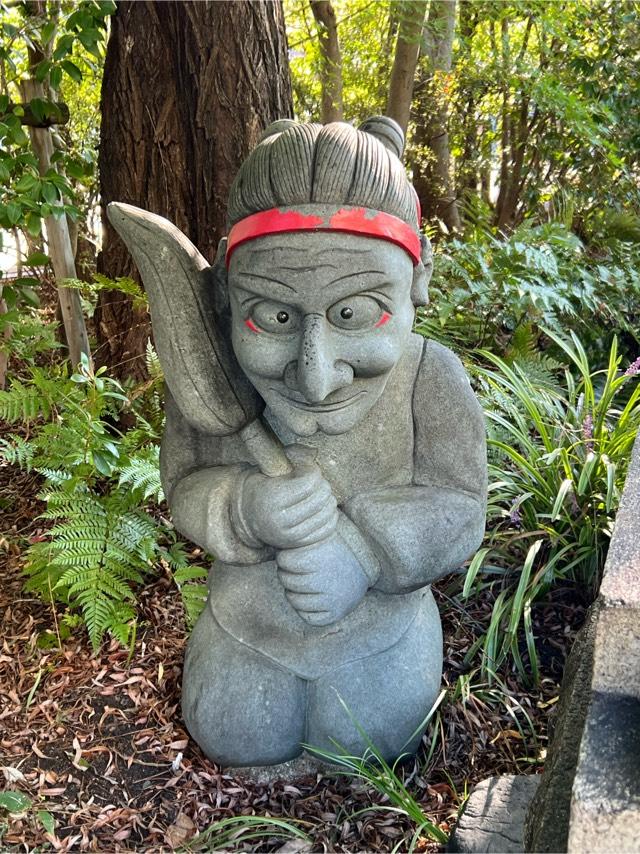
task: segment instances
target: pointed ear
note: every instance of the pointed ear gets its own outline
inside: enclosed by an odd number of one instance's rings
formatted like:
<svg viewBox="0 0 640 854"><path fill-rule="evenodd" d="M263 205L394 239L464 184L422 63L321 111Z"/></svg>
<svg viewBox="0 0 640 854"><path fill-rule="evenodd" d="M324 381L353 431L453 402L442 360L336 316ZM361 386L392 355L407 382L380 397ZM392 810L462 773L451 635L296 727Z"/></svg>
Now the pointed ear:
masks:
<svg viewBox="0 0 640 854"><path fill-rule="evenodd" d="M421 246L421 261L414 269L411 291L411 298L414 305L417 306L427 305L429 301L428 292L428 285L430 281L433 269L433 255L430 242L426 235L420 234Z"/></svg>
<svg viewBox="0 0 640 854"><path fill-rule="evenodd" d="M216 287L212 287L211 274L218 276L221 265L217 263L212 268L184 234L166 219L133 206L114 202L107 207L108 218L129 249L140 272L149 301L155 343L167 384L181 413L192 426L207 433L222 435L237 431L256 416L260 408L259 398L240 369L233 353L226 325L227 312L216 310ZM226 269L223 286L226 290Z"/></svg>

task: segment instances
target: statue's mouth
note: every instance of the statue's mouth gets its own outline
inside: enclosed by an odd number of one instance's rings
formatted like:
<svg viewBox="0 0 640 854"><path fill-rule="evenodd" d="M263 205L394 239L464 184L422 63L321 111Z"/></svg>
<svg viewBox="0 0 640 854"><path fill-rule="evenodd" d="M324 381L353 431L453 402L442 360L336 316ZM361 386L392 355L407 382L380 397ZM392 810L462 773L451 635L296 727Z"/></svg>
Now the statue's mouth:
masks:
<svg viewBox="0 0 640 854"><path fill-rule="evenodd" d="M326 402L318 403L309 403L302 396L295 393L285 394L277 389L273 389L289 403L295 407L308 412L314 412L323 413L339 411L348 407L353 404L356 400L367 394L366 390L362 389L345 397L343 393L338 400L336 396L330 395L332 399Z"/></svg>

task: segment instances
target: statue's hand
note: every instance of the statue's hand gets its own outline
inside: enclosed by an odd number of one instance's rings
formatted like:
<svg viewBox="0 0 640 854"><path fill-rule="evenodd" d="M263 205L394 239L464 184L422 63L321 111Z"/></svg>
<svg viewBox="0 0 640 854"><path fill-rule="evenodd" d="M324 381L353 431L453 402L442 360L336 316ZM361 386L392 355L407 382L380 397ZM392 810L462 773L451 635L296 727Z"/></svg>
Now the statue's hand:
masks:
<svg viewBox="0 0 640 854"><path fill-rule="evenodd" d="M369 586L369 580L353 553L337 536L333 535L324 541L308 547L281 552L277 555L278 575L290 603L304 620L310 624L320 626L332 624L349 614L361 601Z"/></svg>
<svg viewBox="0 0 640 854"><path fill-rule="evenodd" d="M318 466L306 460L302 463L294 461L294 474L276 477L267 477L258 472L251 473L245 480L240 498L240 507L243 525L255 540L278 549L293 549L317 543L332 535L336 527L338 516L336 500L329 485L322 475Z"/></svg>

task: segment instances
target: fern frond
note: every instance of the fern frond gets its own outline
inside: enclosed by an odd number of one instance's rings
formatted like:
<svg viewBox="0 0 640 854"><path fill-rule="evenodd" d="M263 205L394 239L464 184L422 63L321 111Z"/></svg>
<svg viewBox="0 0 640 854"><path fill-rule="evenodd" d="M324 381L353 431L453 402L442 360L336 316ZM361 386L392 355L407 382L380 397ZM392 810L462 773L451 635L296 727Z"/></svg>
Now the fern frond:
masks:
<svg viewBox="0 0 640 854"><path fill-rule="evenodd" d="M0 458L13 465L16 465L22 469L27 471L31 471L34 454L34 449L31 443L21 436L13 434L6 439L0 439Z"/></svg>
<svg viewBox="0 0 640 854"><path fill-rule="evenodd" d="M51 412L51 400L37 388L31 385L27 385L17 380L13 380L9 391L0 391L0 419L10 423L30 423L41 417L48 418Z"/></svg>
<svg viewBox="0 0 640 854"><path fill-rule="evenodd" d="M120 470L119 486L129 485L130 489L141 494L144 499L152 497L160 503L164 498L160 477L159 462L159 446L153 445L146 448L135 456L130 458L130 462Z"/></svg>

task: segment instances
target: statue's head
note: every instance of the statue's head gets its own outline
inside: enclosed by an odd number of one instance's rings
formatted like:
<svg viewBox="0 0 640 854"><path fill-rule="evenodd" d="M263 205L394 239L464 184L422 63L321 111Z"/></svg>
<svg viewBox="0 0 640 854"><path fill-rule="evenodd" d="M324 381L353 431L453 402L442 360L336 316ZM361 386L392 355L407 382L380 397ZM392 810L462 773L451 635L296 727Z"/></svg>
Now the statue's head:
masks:
<svg viewBox="0 0 640 854"><path fill-rule="evenodd" d="M277 419L300 437L320 431L334 435L349 430L363 418L379 398L409 339L416 305L426 303L432 255L427 239L420 235L418 200L400 161L403 147L403 134L394 121L381 117L369 120L358 130L344 122L321 126L284 120L271 126L241 168L231 190L228 209L230 230L226 249L233 346L240 365Z"/></svg>

